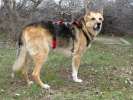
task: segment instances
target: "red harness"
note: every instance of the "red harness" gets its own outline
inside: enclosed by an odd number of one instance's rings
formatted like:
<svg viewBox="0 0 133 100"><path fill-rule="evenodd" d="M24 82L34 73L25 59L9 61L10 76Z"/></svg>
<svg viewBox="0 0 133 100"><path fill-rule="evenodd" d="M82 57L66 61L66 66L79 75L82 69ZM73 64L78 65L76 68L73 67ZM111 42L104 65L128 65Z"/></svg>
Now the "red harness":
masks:
<svg viewBox="0 0 133 100"><path fill-rule="evenodd" d="M57 41L56 37L53 37L51 46L54 50L57 46ZM70 24L73 25L75 25L79 28L81 28L81 25L79 21L74 21ZM59 21L52 22L55 24L59 25L64 23L64 21L63 20L59 20Z"/></svg>
<svg viewBox="0 0 133 100"><path fill-rule="evenodd" d="M82 26L80 22L79 21L75 21L71 24L78 26L76 27L81 28Z"/></svg>
<svg viewBox="0 0 133 100"><path fill-rule="evenodd" d="M54 50L57 46L57 41L55 36L52 40L51 48L52 47ZM62 20L58 20L60 21L53 21L53 23L59 25L64 23L64 21Z"/></svg>
<svg viewBox="0 0 133 100"><path fill-rule="evenodd" d="M57 42L56 38L53 38L52 42L52 46L51 46L54 50L57 46Z"/></svg>

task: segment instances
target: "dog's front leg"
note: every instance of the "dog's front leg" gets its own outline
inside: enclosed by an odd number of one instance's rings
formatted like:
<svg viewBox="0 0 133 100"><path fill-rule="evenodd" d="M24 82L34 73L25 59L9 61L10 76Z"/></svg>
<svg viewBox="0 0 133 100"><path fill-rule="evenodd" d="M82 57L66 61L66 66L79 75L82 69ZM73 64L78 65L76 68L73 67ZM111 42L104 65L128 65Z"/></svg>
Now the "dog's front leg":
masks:
<svg viewBox="0 0 133 100"><path fill-rule="evenodd" d="M72 77L75 82L82 82L82 80L78 78L78 77L77 74L78 76L78 71L80 64L81 55L79 54L74 54L72 60Z"/></svg>

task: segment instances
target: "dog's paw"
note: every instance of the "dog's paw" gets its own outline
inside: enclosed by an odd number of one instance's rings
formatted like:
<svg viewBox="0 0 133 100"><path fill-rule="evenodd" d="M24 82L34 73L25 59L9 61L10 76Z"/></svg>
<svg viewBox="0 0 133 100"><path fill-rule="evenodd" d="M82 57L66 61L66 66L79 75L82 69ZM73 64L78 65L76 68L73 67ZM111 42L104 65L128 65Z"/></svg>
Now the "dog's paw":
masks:
<svg viewBox="0 0 133 100"><path fill-rule="evenodd" d="M42 88L46 89L50 89L50 86L48 84L44 84L43 83Z"/></svg>
<svg viewBox="0 0 133 100"><path fill-rule="evenodd" d="M11 78L14 79L15 77L15 73L11 73Z"/></svg>
<svg viewBox="0 0 133 100"><path fill-rule="evenodd" d="M35 82L31 81L29 81L27 82L29 86L30 86Z"/></svg>
<svg viewBox="0 0 133 100"><path fill-rule="evenodd" d="M78 79L74 79L73 78L74 82L78 82L79 83L84 82L82 81L84 80L80 79L76 78Z"/></svg>

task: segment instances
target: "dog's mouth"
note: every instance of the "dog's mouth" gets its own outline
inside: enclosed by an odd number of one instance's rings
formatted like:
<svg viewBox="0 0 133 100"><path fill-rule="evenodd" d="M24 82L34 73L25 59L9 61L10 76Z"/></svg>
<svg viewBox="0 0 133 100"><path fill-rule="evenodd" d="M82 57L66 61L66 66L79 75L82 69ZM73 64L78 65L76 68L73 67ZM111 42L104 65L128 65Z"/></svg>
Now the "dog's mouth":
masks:
<svg viewBox="0 0 133 100"><path fill-rule="evenodd" d="M101 29L101 25L103 24L100 23L98 23L94 25L93 30L96 31L100 31Z"/></svg>

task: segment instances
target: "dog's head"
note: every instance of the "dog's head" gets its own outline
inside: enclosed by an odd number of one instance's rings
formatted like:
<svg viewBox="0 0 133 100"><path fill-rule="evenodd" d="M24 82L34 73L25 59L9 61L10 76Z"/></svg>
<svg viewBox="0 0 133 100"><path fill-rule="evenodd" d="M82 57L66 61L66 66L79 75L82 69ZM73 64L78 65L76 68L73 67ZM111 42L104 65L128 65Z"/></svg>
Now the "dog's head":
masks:
<svg viewBox="0 0 133 100"><path fill-rule="evenodd" d="M100 32L102 27L102 23L104 19L103 16L103 12L102 11L98 11L92 12L94 11L89 11L89 13L88 11L84 17L86 27L89 31L95 35L96 35Z"/></svg>

